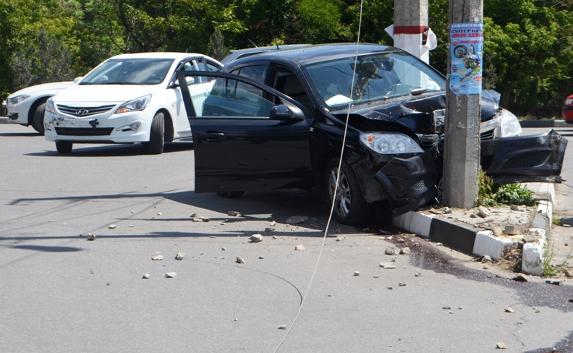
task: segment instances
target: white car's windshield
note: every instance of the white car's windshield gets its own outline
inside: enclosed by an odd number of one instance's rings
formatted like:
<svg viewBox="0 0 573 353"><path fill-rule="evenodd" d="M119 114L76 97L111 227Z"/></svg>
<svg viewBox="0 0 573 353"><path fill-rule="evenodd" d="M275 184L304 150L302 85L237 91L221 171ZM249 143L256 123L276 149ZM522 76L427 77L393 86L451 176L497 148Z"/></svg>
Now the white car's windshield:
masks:
<svg viewBox="0 0 573 353"><path fill-rule="evenodd" d="M107 61L95 70L86 76L80 83L80 85L108 85L112 84L129 85L149 85L158 84L163 81L173 62L173 59L159 59L137 58L129 59L111 59Z"/></svg>
<svg viewBox="0 0 573 353"><path fill-rule="evenodd" d="M323 62L310 64L305 67L319 96L328 107L340 107L349 103L359 104L368 103L372 101L413 94L419 94L430 91L440 91L445 89L445 79L417 58L401 52L388 52L384 53L359 56L356 60L355 57L350 57ZM351 90L353 71L356 62L356 76Z"/></svg>

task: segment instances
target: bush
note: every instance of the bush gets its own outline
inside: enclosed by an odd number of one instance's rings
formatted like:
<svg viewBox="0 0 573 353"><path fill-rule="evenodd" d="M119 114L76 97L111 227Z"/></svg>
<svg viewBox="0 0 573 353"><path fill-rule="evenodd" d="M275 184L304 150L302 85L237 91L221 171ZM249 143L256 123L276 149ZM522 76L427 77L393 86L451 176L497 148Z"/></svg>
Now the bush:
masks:
<svg viewBox="0 0 573 353"><path fill-rule="evenodd" d="M500 203L502 204L515 205L525 205L530 206L534 204L533 194L531 191L519 184L507 184L496 187L493 182L493 179L485 174L485 172L481 169L479 177L479 187L478 198L476 202L477 206L484 206L489 207L494 206Z"/></svg>
<svg viewBox="0 0 573 353"><path fill-rule="evenodd" d="M534 204L533 194L531 191L519 184L507 184L499 187L495 194L495 200L500 203L514 205L525 205L530 206Z"/></svg>

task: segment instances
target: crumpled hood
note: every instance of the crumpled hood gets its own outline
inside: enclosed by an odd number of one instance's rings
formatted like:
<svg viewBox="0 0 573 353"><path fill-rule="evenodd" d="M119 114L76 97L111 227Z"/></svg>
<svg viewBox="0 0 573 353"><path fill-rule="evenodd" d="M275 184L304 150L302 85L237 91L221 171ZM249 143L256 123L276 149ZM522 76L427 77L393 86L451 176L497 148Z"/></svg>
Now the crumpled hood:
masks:
<svg viewBox="0 0 573 353"><path fill-rule="evenodd" d="M105 103L119 103L124 102L143 96L150 94L154 91L155 86L145 85L75 85L63 91L62 91L53 98L56 103L88 103L92 102Z"/></svg>
<svg viewBox="0 0 573 353"><path fill-rule="evenodd" d="M381 120L387 122L398 122L406 126L416 132L420 120L426 120L430 117L433 117L434 110L441 110L446 108L446 92L438 94L421 96L417 97L410 97L400 100L394 100L378 105L365 108L361 107L352 110L352 114L357 114L372 120ZM500 95L496 91L484 90L481 99L481 122L490 120L495 116L499 108L499 103Z"/></svg>

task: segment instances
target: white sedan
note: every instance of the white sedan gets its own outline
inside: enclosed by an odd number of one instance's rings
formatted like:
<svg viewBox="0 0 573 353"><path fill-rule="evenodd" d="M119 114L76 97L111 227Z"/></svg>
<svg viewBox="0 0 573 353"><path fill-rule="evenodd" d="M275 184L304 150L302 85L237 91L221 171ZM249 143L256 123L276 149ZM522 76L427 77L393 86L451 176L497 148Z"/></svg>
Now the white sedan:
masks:
<svg viewBox="0 0 573 353"><path fill-rule="evenodd" d="M61 92L47 101L44 123L46 140L55 142L59 153L71 153L74 143L144 143L148 153L158 154L163 152L164 143L176 140L191 139L191 133L187 115L175 73L180 70L195 71L220 71L223 65L215 60L202 54L182 53L141 53L115 56L103 62L81 79L79 83ZM213 81L204 78L198 78L187 82L193 100L203 100L212 88Z"/></svg>
<svg viewBox="0 0 573 353"><path fill-rule="evenodd" d="M31 126L42 135L44 131L43 121L46 103L47 99L53 96L63 90L73 85L73 82L59 82L42 84L28 87L17 91L9 95L3 103L2 111L0 115L7 115L9 123L18 124L26 126Z"/></svg>

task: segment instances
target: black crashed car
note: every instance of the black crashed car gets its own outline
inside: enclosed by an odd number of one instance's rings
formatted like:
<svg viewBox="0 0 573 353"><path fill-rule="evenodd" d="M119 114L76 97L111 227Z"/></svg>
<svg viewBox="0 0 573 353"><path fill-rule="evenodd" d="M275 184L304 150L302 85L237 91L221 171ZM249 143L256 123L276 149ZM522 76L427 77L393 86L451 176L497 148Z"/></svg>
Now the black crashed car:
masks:
<svg viewBox="0 0 573 353"><path fill-rule="evenodd" d="M248 191L317 187L332 202L347 114L349 119L335 210L335 217L342 223L358 223L367 216L371 204L384 201L397 214L420 207L436 199L441 177L445 113L445 78L430 66L401 50L389 46L335 44L257 54L229 63L224 73L194 72L181 72L178 77L194 140L196 192L217 192L220 196L237 197ZM553 131L537 136L519 136L521 129L514 115L498 106L499 94L486 91L481 101L482 168L495 179L517 181L550 179L559 177L567 141ZM207 96L191 96L186 88L187 82L202 82L211 81L212 89Z"/></svg>

